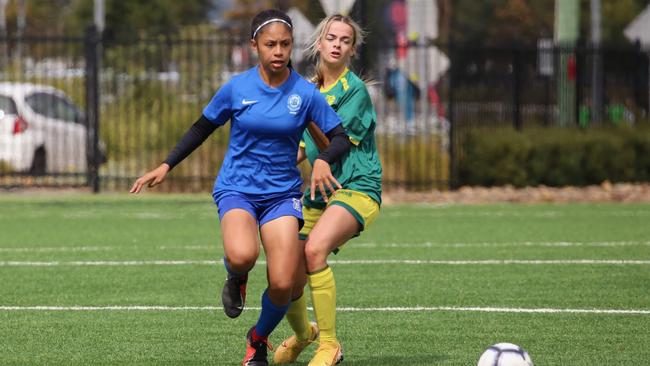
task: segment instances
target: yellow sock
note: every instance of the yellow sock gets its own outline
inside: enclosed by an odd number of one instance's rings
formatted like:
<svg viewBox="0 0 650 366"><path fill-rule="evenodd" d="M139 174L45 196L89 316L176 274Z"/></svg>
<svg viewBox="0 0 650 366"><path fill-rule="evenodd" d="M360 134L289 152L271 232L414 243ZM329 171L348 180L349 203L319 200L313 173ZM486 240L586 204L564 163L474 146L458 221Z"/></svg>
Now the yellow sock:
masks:
<svg viewBox="0 0 650 366"><path fill-rule="evenodd" d="M292 301L286 314L286 317L298 340L307 340L311 334L311 328L308 317L306 297L304 293L297 299Z"/></svg>
<svg viewBox="0 0 650 366"><path fill-rule="evenodd" d="M329 266L323 270L308 275L314 313L320 332L320 341L336 341L336 332L335 328L336 314L336 286L333 273Z"/></svg>

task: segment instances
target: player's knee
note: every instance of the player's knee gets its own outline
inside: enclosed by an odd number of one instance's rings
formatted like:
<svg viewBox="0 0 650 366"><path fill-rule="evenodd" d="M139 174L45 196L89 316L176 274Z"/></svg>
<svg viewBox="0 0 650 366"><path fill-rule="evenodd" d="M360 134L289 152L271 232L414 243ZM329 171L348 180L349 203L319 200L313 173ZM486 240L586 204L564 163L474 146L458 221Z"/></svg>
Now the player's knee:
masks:
<svg viewBox="0 0 650 366"><path fill-rule="evenodd" d="M236 253L235 255L227 256L227 260L229 265L233 270L241 272L248 271L254 267L257 257L257 256L251 253Z"/></svg>
<svg viewBox="0 0 650 366"><path fill-rule="evenodd" d="M282 306L285 305L290 304L291 300L291 294L289 293L280 291L274 288L269 286L268 291L267 289L268 296L272 303L278 306Z"/></svg>
<svg viewBox="0 0 650 366"><path fill-rule="evenodd" d="M307 242L305 249L305 257L308 268L315 264L318 264L325 261L329 253L326 246L317 245L312 242Z"/></svg>
<svg viewBox="0 0 650 366"><path fill-rule="evenodd" d="M302 293L307 282L307 277L303 275L299 278L295 280L292 289L292 298L299 298Z"/></svg>
<svg viewBox="0 0 650 366"><path fill-rule="evenodd" d="M269 281L269 290L276 294L281 295L280 294L289 296L292 292L294 284L294 281L290 278L277 278Z"/></svg>

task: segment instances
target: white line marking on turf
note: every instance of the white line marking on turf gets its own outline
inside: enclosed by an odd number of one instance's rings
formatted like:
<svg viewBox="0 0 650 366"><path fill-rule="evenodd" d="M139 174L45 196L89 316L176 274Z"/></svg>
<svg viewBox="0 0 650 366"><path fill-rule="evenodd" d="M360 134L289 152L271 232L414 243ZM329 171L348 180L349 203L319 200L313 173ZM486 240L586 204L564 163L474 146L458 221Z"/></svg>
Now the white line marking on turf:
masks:
<svg viewBox="0 0 650 366"><path fill-rule="evenodd" d="M525 265L568 265L572 264L579 265L650 265L650 260L593 260L587 259L565 260L520 260L512 259L510 260L347 260L329 261L329 263L336 264L404 264L419 265L423 264L442 265L510 265L514 264Z"/></svg>
<svg viewBox="0 0 650 366"><path fill-rule="evenodd" d="M106 251L110 251L115 249L114 247L106 246L84 246L80 247L34 247L12 248L10 247L0 248L0 252L83 252Z"/></svg>
<svg viewBox="0 0 650 366"><path fill-rule="evenodd" d="M484 307L455 307L447 306L427 307L419 306L417 307L339 307L336 311L347 312L475 312L498 313L536 313L559 314L563 313L576 314L596 314L619 315L650 315L650 310L642 309L604 309L528 308ZM77 311L214 311L221 310L221 307L211 306L124 306L110 305L108 306L0 306L0 311ZM262 310L258 307L247 307L248 310Z"/></svg>
<svg viewBox="0 0 650 366"><path fill-rule="evenodd" d="M437 243L433 242L415 243L377 243L373 242L359 243L352 242L347 246L350 248L463 248L467 247L471 248L480 247L612 247L635 246L650 246L650 241L622 241L600 242L565 242L561 241L559 242L488 242L466 243Z"/></svg>
<svg viewBox="0 0 650 366"><path fill-rule="evenodd" d="M594 242L577 242L560 241L556 242L495 242L453 243L430 242L416 243L401 243L351 242L346 248L357 248L362 249L373 248L470 248L483 247L487 248L496 247L616 247L639 246L650 246L650 241L616 241ZM54 247L50 246L16 247L0 247L0 252L81 252L102 251L125 250L159 250L218 251L221 247L219 243L212 245L165 245L156 247L136 246L125 247L109 246L90 246L72 247L60 246Z"/></svg>
<svg viewBox="0 0 650 366"><path fill-rule="evenodd" d="M337 308L337 311L352 312L435 312L439 311L462 312L477 312L500 313L573 313L596 314L623 314L646 315L650 315L650 310L638 309L564 309L542 308L510 308L488 307L442 307L396 307L374 308L357 308L345 307Z"/></svg>
<svg viewBox="0 0 650 366"><path fill-rule="evenodd" d="M181 311L204 310L221 310L221 307L209 306L179 306L175 307L171 306L118 306L111 305L107 306L0 306L0 311ZM247 309L255 310L255 308L251 308L247 307ZM261 310L261 308L256 309Z"/></svg>
<svg viewBox="0 0 650 366"><path fill-rule="evenodd" d="M134 250L173 250L202 251L206 250L209 251L213 250L216 251L221 247L218 243L214 245L201 245L179 246L139 247L135 246L127 247L105 246L82 246L78 247L70 246L59 246L55 247L51 246L16 247L0 247L0 252L11 252L15 253L22 252L81 252L106 251L123 250L121 251Z"/></svg>
<svg viewBox="0 0 650 366"><path fill-rule="evenodd" d="M213 245L199 245L177 246L161 246L156 249L163 250L197 250L201 251L206 250L215 250L215 251L221 248L221 244L217 244Z"/></svg>
<svg viewBox="0 0 650 366"><path fill-rule="evenodd" d="M337 265L374 265L393 264L416 265L650 265L650 260L632 260L614 259L598 260L586 259L564 260L520 260L514 259L496 260L406 260L337 260L329 261L330 264ZM221 261L209 260L133 260L129 261L12 261L0 261L0 267L15 267L80 266L137 266L192 265L214 265L221 264ZM258 261L257 265L265 265L267 261Z"/></svg>
<svg viewBox="0 0 650 366"><path fill-rule="evenodd" d="M48 261L0 261L0 267L5 266L25 266L29 267L50 266L135 266L168 265L214 265L221 262L213 260L132 260L130 261Z"/></svg>

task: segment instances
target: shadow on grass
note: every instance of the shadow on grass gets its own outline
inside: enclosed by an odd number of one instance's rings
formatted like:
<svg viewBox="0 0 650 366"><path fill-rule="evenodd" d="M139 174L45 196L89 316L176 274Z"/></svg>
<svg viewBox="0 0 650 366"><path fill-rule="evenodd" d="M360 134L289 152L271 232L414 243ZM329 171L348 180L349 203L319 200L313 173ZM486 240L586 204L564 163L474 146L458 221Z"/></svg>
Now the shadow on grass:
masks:
<svg viewBox="0 0 650 366"><path fill-rule="evenodd" d="M359 358L345 357L343 361L340 365L349 366L384 366L407 365L417 365L428 366L437 364L449 360L449 357L440 355L414 355L410 356L383 356L365 357ZM300 364L298 365L307 365L308 361Z"/></svg>

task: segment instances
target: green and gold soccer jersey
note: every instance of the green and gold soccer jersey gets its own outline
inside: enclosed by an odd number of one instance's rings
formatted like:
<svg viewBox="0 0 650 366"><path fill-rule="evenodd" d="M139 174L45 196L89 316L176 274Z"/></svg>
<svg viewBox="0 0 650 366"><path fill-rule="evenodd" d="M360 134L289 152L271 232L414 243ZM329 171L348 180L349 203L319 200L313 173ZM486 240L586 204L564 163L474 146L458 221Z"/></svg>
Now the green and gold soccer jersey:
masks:
<svg viewBox="0 0 650 366"><path fill-rule="evenodd" d="M376 122L376 113L364 82L356 74L346 69L335 83L326 89L321 88L321 92L342 120L342 124L353 145L349 153L339 162L331 165L332 173L341 184L343 188L365 193L378 203L381 203L381 186L382 168L375 141L374 133ZM309 133L306 129L300 145L305 148L307 158L312 165L319 152ZM308 207L322 208L326 205L317 189L315 201L310 200L310 189L308 186L302 200Z"/></svg>

